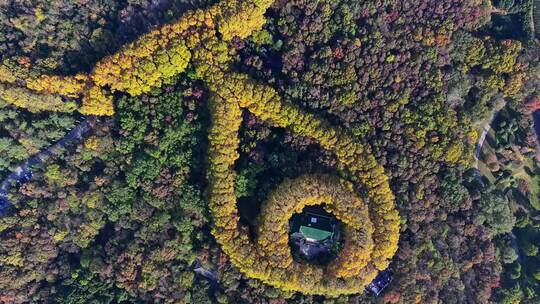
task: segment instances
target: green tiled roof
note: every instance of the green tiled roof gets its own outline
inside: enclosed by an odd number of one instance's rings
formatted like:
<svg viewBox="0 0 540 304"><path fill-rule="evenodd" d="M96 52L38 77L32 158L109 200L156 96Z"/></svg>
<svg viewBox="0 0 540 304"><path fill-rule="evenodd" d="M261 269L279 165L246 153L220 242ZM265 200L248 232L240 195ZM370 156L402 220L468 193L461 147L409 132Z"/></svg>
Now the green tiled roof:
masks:
<svg viewBox="0 0 540 304"><path fill-rule="evenodd" d="M331 232L315 228L306 226L300 226L299 232L306 238L312 239L316 241L321 241L331 236L332 236L333 233Z"/></svg>

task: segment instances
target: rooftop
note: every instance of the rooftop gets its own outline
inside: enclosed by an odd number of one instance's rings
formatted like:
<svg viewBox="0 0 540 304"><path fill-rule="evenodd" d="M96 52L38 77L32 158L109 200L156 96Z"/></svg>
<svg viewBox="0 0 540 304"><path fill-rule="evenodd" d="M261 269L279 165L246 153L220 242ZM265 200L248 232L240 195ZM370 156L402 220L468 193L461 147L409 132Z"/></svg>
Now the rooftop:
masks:
<svg viewBox="0 0 540 304"><path fill-rule="evenodd" d="M324 215L306 212L303 216L299 230L300 233L307 241L316 242L322 241L326 239L332 238L334 234L335 225L332 218Z"/></svg>
<svg viewBox="0 0 540 304"><path fill-rule="evenodd" d="M388 270L381 271L377 276L371 283L366 286L366 290L370 291L376 296L380 295L385 288L389 285L392 280L392 274L393 274L391 270L387 269Z"/></svg>
<svg viewBox="0 0 540 304"><path fill-rule="evenodd" d="M306 226L300 226L299 232L309 241L322 241L328 238L330 238L333 234L332 232Z"/></svg>

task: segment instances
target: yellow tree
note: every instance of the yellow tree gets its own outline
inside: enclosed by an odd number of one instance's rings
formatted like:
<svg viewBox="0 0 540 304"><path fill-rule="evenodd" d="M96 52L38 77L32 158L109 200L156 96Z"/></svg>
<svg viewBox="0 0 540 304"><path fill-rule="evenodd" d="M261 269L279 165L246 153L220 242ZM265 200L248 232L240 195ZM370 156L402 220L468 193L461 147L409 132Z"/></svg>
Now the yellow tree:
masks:
<svg viewBox="0 0 540 304"><path fill-rule="evenodd" d="M374 278L378 270L386 268L396 251L399 237L399 215L394 206L394 197L383 168L371 153L369 147L359 142L346 130L336 126L285 101L269 86L255 82L246 75L232 72L230 66L235 50L231 44L235 37L243 39L261 29L265 21L264 14L273 1L267 0L229 0L220 2L204 10L189 11L176 22L156 29L123 47L120 51L99 61L90 73L64 77L46 76L24 79L25 87L17 89L59 97L82 98L81 113L89 115L114 115L113 93L120 92L138 95L165 84L192 64L197 76L206 83L211 94L210 105L211 120L208 157L209 205L213 218L212 233L232 262L246 275L287 291L298 291L308 294L321 294L333 296L363 292L365 285ZM329 176L305 176L296 180L286 181L269 197L261 214L261 226L257 243L251 241L246 228L240 222L236 202L234 165L239 156L238 150L242 108L277 126L288 128L297 134L315 138L323 148L334 152L337 156L341 178ZM294 262L287 245L286 217L271 215L299 213L304 205L327 203L326 208L346 225L347 240L339 257L327 267L317 267ZM16 81L6 71L0 70L0 82L4 83L0 90L0 98L12 100L12 104L23 107L30 107L12 96L9 91Z"/></svg>

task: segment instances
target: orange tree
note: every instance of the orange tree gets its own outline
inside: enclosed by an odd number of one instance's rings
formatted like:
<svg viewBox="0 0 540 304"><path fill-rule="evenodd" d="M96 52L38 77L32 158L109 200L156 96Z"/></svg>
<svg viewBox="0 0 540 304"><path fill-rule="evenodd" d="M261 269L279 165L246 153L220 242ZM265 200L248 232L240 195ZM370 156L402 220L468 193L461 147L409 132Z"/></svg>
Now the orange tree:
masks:
<svg viewBox="0 0 540 304"><path fill-rule="evenodd" d="M157 28L125 46L118 52L99 61L90 73L71 76L34 76L23 69L12 70L0 65L0 96L9 103L37 112L45 110L72 111L76 109L85 115L112 115L114 111L113 98L115 91L137 96L169 82L191 64L199 78L205 82L211 94L210 111L212 122L209 132L209 204L214 223L212 233L232 262L246 275L282 289L310 294L338 295L362 292L365 285L374 278L378 270L386 268L397 249L400 217L394 206L394 197L383 167L377 163L369 147L355 140L348 130L335 126L283 100L274 89L251 79L246 75L233 72L230 66L234 53L231 43L233 39L244 39L262 28L265 21L264 15L272 0L229 0L220 2L204 10L189 11L175 23ZM261 225L257 242L249 239L246 227L241 224L236 204L234 163L238 158L239 132L242 108L279 127L289 128L297 134L314 138L325 149L335 152L338 160L339 177L318 175L301 177L296 180L286 181L270 196L261 213ZM294 212L300 212L303 206L326 203L325 208L345 223L346 241L337 260L325 267L300 264L293 260L287 246L287 220ZM79 108L72 103L62 106L62 98L80 98L82 102ZM36 102L23 102L17 92L22 92ZM273 214L287 215L277 220Z"/></svg>

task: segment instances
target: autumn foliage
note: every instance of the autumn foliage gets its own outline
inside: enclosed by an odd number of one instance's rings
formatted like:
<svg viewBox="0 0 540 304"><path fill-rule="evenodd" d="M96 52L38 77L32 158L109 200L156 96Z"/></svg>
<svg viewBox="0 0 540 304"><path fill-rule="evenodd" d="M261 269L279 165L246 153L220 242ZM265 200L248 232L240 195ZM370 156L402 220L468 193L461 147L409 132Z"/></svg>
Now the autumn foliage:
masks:
<svg viewBox="0 0 540 304"><path fill-rule="evenodd" d="M230 72L229 65L235 50L229 46L235 38L245 39L263 26L265 20L263 15L272 2L268 0L248 1L222 1L206 10L189 11L177 22L154 30L122 48L119 52L101 60L89 74L70 77L45 76L25 79L26 89L55 96L82 97L81 113L91 115L113 115L113 93L118 91L137 96L169 82L171 78L185 71L191 61L197 76L206 83L211 93L211 119L208 175L210 191L210 208L214 221L213 234L232 262L246 275L287 291L298 291L308 294L337 295L359 293L375 276L378 270L386 269L397 249L400 220L384 169L376 160L369 148L357 140L349 131L333 125L282 99L274 89L250 79L247 75ZM297 134L315 139L322 148L335 153L342 178L321 175L307 176L284 182L269 198L261 214L261 223L257 242L251 241L246 227L241 224L236 204L234 165L239 156L238 151L242 107L277 127L288 128ZM288 233L285 223L293 213L300 212L304 205L322 204L346 225L346 240L340 256L327 267L308 266L293 261L287 243Z"/></svg>
<svg viewBox="0 0 540 304"><path fill-rule="evenodd" d="M304 207L324 203L324 208L333 214L345 225L345 243L341 253L337 259L333 261L323 273L324 277L348 278L361 275L364 269L374 270L373 266L367 268L374 245L372 240L373 226L369 217L369 212L366 204L355 193L352 185L333 176L319 175L305 175L293 180L287 180L279 186L277 190L272 193L263 207L260 217L261 221L258 232L258 242L262 252L267 254L271 261L272 266L282 268L290 267L294 262L288 244L288 220L294 213L301 213ZM300 264L296 268L304 268L308 265ZM323 281L323 276L316 281Z"/></svg>
<svg viewBox="0 0 540 304"><path fill-rule="evenodd" d="M113 100L102 95L111 95L107 93L97 93L105 90L125 92L133 96L149 92L152 88L159 87L170 82L173 77L185 71L191 59L191 52L198 52L205 49L209 40L215 40L218 31L225 41L230 41L234 37L247 38L252 32L261 28L265 21L263 15L271 2L266 0L252 2L235 0L221 2L204 11L198 10L188 12L175 23L166 25L153 30L133 42L126 45L118 52L105 58L98 62L89 74L78 74L74 76L54 76L42 75L38 77L23 76L21 80L25 83L26 88L38 93L76 98L82 97L81 113L88 115L100 115L107 116L113 114ZM0 82L15 82L6 67L2 66L0 70ZM21 102L17 106L26 107Z"/></svg>
<svg viewBox="0 0 540 304"><path fill-rule="evenodd" d="M47 94L40 94L26 88L7 84L0 83L0 98L6 102L20 108L24 108L31 112L35 113L44 111L61 112L73 112L76 108L76 104L72 102L65 102L58 96Z"/></svg>
<svg viewBox="0 0 540 304"><path fill-rule="evenodd" d="M210 131L210 141L211 145L209 178L210 182L210 207L215 220L214 235L234 263L249 276L260 279L271 285L287 290L298 291L309 294L321 294L332 295L358 293L373 279L378 269L385 269L396 251L399 237L399 216L394 207L394 197L391 191L383 168L378 164L367 148L357 142L346 131L334 126L283 101L271 87L259 84L242 74L229 73L220 75L220 69L215 68L211 74L210 85L215 95L212 111L213 125ZM292 182L295 187L285 182L269 199L262 213L261 222L265 228L275 225L271 231L261 227L258 245L251 244L244 227L240 223L236 207L234 162L239 157L236 150L238 144L237 131L240 125L241 107L279 127L289 128L298 134L315 138L323 148L335 152L339 162L339 167L354 184L345 186L332 178L308 177ZM287 247L287 232L282 223L270 223L272 216L278 210L286 216L280 218L287 220L292 213L301 211L301 205L318 204L324 202L329 204L328 209L347 224L347 240L341 256L326 268L308 267L293 261ZM363 203L353 194L356 190L366 194L365 199L372 226L357 222L345 216L352 211L345 208L354 206L362 219ZM220 86L211 80L223 81ZM330 193L341 193L335 197ZM337 197L344 201L338 202Z"/></svg>

